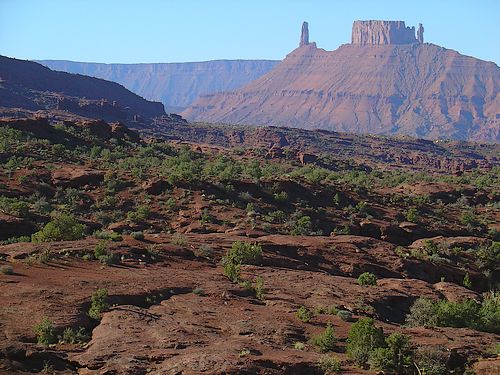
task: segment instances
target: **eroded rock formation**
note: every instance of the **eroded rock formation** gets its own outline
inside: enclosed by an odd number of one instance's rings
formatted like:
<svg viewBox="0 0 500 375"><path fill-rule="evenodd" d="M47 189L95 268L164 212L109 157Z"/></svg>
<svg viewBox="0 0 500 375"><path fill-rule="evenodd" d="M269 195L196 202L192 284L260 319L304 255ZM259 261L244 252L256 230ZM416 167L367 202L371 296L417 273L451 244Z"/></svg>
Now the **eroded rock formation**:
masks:
<svg viewBox="0 0 500 375"><path fill-rule="evenodd" d="M299 47L300 46L308 45L309 43L309 37L308 22L304 21L302 25L301 35Z"/></svg>
<svg viewBox="0 0 500 375"><path fill-rule="evenodd" d="M376 45L399 44L407 44L416 43L417 41L415 37L415 27L406 27L404 21L389 21L370 20L366 21L356 21L353 23L352 36L352 44L361 45Z"/></svg>

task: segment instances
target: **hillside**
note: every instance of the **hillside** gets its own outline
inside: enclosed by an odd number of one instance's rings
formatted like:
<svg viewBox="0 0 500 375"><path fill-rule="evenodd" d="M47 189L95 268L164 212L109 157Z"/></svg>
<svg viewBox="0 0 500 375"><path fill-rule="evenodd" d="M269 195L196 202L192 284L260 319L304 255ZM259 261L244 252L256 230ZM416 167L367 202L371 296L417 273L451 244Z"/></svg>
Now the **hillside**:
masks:
<svg viewBox="0 0 500 375"><path fill-rule="evenodd" d="M55 60L36 61L54 70L82 74L120 83L131 91L149 100L160 101L164 104L168 111L176 112L181 108L188 106L201 95L237 89L270 71L280 61L262 60L218 60L202 62L170 63L135 64L111 64L89 63Z"/></svg>
<svg viewBox="0 0 500 375"><path fill-rule="evenodd" d="M41 119L0 120L0 286L3 298L0 310L0 374L48 373L53 374L186 374L201 373L322 375L334 373L357 374L468 374L498 374L500 252L500 169L495 158L499 146L402 140L397 144L385 138L266 128L247 130L204 127L214 144L141 138L125 126L101 121L52 123ZM451 162L420 167L369 153L370 148L376 151L406 149L420 157L447 158L477 166L457 170ZM304 155L317 142L338 151L324 155ZM262 146L273 144L268 153ZM405 355L393 356L395 349ZM365 339L371 333L377 340ZM215 145L218 136L223 146Z"/></svg>
<svg viewBox="0 0 500 375"><path fill-rule="evenodd" d="M148 101L133 93L116 83L81 75L53 71L37 63L0 56L0 107L2 111L10 114L12 109L20 109L32 111L45 110L67 112L92 118L103 118L111 120L118 120L133 119L134 117L151 118L165 114L163 104Z"/></svg>
<svg viewBox="0 0 500 375"><path fill-rule="evenodd" d="M400 23L385 21L366 21L362 29L353 29L353 43L343 45L333 52L317 48L314 43L306 43L290 53L280 64L267 74L238 90L204 96L182 113L186 118L199 121L233 123L253 125L272 125L390 135L402 134L429 139L446 138L500 142L500 68L493 63L462 55L455 51L427 43L421 43L411 36L412 28L399 29Z"/></svg>

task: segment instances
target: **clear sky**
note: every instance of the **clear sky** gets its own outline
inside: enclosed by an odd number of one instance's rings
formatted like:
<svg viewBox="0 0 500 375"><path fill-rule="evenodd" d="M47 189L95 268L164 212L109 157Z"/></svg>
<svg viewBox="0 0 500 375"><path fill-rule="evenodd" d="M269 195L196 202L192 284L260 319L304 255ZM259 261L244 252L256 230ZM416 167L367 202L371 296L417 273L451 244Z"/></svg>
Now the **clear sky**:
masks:
<svg viewBox="0 0 500 375"><path fill-rule="evenodd" d="M404 20L409 27L424 23L426 41L500 64L500 0L342 0L247 0L70 0L0 0L0 54L23 59L58 59L112 63L202 61L216 59L281 59L298 45L301 23L305 20L309 22L310 40L316 41L319 47L331 50L350 41L352 22L358 19Z"/></svg>

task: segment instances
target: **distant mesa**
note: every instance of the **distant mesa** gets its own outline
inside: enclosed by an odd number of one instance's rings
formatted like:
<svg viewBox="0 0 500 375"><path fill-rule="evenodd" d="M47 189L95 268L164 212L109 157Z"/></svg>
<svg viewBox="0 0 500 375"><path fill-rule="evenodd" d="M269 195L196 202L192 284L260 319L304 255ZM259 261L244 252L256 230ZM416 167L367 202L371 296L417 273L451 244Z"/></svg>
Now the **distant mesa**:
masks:
<svg viewBox="0 0 500 375"><path fill-rule="evenodd" d="M202 96L181 114L188 119L218 123L232 123L250 125L269 125L359 133L391 135L409 135L414 137L432 139L453 139L500 142L500 68L494 63L480 60L424 41L424 26L409 27L402 21L367 20L353 22L351 42L331 52L317 47L309 39L309 26L306 21L302 25L299 47L288 54L284 60L265 75L239 89Z"/></svg>

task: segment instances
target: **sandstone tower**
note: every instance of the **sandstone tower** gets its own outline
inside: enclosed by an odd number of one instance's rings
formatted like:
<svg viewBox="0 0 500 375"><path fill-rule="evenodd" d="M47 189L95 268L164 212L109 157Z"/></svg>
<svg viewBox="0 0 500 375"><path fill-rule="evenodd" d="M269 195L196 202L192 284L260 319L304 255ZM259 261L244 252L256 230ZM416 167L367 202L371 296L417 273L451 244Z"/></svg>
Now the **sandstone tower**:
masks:
<svg viewBox="0 0 500 375"><path fill-rule="evenodd" d="M410 44L418 42L415 36L415 27L406 27L404 21L389 21L369 20L367 21L356 21L353 23L352 34L352 44L361 45L376 45L399 44Z"/></svg>
<svg viewBox="0 0 500 375"><path fill-rule="evenodd" d="M305 45L309 45L309 37L308 22L304 21L302 25L301 37L300 40L299 47L301 47Z"/></svg>

